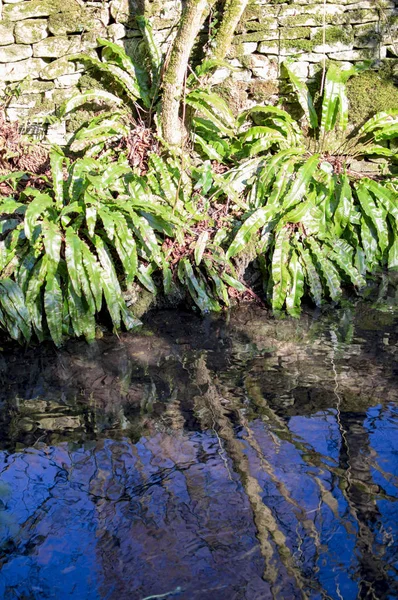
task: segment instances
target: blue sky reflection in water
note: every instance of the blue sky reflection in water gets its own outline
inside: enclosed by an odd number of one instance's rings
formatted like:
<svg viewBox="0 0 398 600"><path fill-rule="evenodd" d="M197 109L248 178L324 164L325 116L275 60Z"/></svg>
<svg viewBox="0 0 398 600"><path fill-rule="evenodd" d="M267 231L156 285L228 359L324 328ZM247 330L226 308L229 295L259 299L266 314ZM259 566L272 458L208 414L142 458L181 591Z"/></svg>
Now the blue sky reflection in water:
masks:
<svg viewBox="0 0 398 600"><path fill-rule="evenodd" d="M271 598L393 599L398 597L398 390L398 321L393 314L358 305L355 309L339 309L320 317L307 312L299 321L274 321L256 307L242 308L227 315L202 319L184 313L162 312L152 316L140 334L104 338L92 346L75 341L58 353L50 347L28 350L5 348L0 361L0 599L142 600L150 595L187 600L257 600Z"/></svg>

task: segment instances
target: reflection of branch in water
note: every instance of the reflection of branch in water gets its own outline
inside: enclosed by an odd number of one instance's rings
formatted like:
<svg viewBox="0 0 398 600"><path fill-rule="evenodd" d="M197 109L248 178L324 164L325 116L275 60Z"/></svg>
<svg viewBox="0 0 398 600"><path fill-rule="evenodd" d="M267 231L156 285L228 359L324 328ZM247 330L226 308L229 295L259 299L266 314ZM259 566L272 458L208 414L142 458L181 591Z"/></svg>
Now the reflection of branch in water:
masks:
<svg viewBox="0 0 398 600"><path fill-rule="evenodd" d="M286 502L292 505L296 510L296 516L314 540L316 547L320 546L319 535L312 520L307 519L306 511L291 496L285 484L275 475L272 465L265 457L257 441L254 436L249 423L241 413L240 417L241 423L245 430L244 438L250 446L256 453L264 470L279 492Z"/></svg>
<svg viewBox="0 0 398 600"><path fill-rule="evenodd" d="M353 534L363 547L363 554L368 556L371 561L372 552L371 543L362 544L361 539L365 540L370 537L374 540L374 535L366 524L366 520L356 508L352 501L352 495L366 494L374 505L377 498L395 501L395 498L389 496L379 486L375 486L371 481L365 479L361 470L353 471L353 461L351 456L349 464L342 465L341 460L339 466L332 466L328 463L331 459L315 451L315 449L292 433L284 422L271 408L263 396L261 389L255 379L248 375L245 379L245 385L248 396L255 404L261 408L261 412L266 416L267 422L279 438L290 442L300 453L303 460L308 466L317 468L321 474L329 471L337 480L342 494L347 503L350 515L358 527L359 536L352 527L350 521L344 520L336 513L336 502L332 501L333 496L324 485L320 486L321 479L313 478L320 488L320 494L323 502L331 508L335 516L339 519L339 523L345 528L348 534ZM340 436L344 447L348 449L348 454L352 453L347 442L348 429L344 425L345 416L341 412L342 397L339 391L338 380L336 368L332 365L334 373L334 388L337 395L337 403L336 420L338 424ZM379 575L375 574L376 579L386 579L385 567L380 564ZM362 445L356 440L353 445L359 451ZM358 425L357 415L354 421L354 428ZM363 462L363 456L359 454L358 459ZM348 481L346 471L349 466ZM364 577L361 584L365 585ZM333 355L330 361L334 361ZM381 562L378 557L376 561Z"/></svg>
<svg viewBox="0 0 398 600"><path fill-rule="evenodd" d="M170 596L181 593L183 589L179 586L177 586L174 590L167 592L163 594L158 594L145 597L143 600L158 600L170 597Z"/></svg>
<svg viewBox="0 0 398 600"><path fill-rule="evenodd" d="M181 407L181 403L178 392L178 387L175 387L172 391L169 399L167 402L166 409L161 417L161 419L164 423L166 427L169 427L173 430L178 431L182 431L184 427L184 418L182 414Z"/></svg>
<svg viewBox="0 0 398 600"><path fill-rule="evenodd" d="M335 383L334 392L336 399L336 421L341 438L340 457L340 463L344 466L339 477L340 488L349 508L350 513L358 527L358 531L355 544L358 551L358 560L360 571L360 575L358 579L359 589L359 597L378 600L380 591L373 588L375 581L384 595L397 588L396 583L390 584L388 574L388 565L384 563L380 554L376 555L375 535L368 523L375 523L380 521L380 515L376 501L377 494L379 487L374 484L370 467L370 458L371 450L368 433L362 422L367 418L366 413L358 413L353 420L349 413L345 414L341 413L342 398L339 392L339 386L338 375L335 362L335 353L338 347L338 340L335 332L331 328L332 352L330 357ZM364 447L368 449L364 454Z"/></svg>
<svg viewBox="0 0 398 600"><path fill-rule="evenodd" d="M201 394L194 397L195 405L200 415L202 407L207 407L213 419L213 428L217 427L219 435L225 446L226 451L233 465L235 471L238 475L245 491L252 509L261 551L265 561L265 567L264 578L272 584L274 595L278 596L280 590L276 585L278 574L274 559L274 551L270 539L275 543L280 559L290 575L294 578L303 598L307 597L304 590L304 582L301 574L295 563L287 544L285 536L279 528L270 508L264 503L262 497L263 491L257 479L251 475L247 457L244 452L242 443L236 438L232 423L228 417L222 403L223 398L213 381L206 364L203 353L196 362L196 384Z"/></svg>

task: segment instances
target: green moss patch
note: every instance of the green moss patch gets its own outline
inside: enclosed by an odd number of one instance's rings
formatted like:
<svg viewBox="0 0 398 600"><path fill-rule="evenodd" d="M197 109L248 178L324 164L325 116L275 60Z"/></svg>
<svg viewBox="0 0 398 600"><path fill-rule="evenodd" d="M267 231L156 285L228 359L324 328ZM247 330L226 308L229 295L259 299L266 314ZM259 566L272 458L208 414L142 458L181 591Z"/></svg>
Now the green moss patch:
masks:
<svg viewBox="0 0 398 600"><path fill-rule="evenodd" d="M355 125L361 125L368 119L376 113L398 107L398 88L394 83L388 72L383 71L379 72L371 71L367 71L349 80L347 87L347 92L350 105L350 120Z"/></svg>
<svg viewBox="0 0 398 600"><path fill-rule="evenodd" d="M352 30L350 27L334 26L329 27L325 28L325 43L330 44L340 42L346 44L352 43L354 39L354 35ZM324 39L324 34L323 30L319 30L312 39L314 45L322 44Z"/></svg>

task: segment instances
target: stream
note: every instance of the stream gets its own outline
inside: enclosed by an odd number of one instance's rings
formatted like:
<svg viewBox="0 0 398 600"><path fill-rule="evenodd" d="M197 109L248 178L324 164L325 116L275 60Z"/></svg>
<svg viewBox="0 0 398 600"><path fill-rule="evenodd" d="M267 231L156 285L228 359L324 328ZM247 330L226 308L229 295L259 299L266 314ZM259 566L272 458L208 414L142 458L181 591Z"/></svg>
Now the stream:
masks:
<svg viewBox="0 0 398 600"><path fill-rule="evenodd" d="M398 311L393 307L363 302L322 312L306 309L300 319L277 320L255 305L243 306L221 315L201 317L182 311L159 311L146 317L143 329L134 334L105 335L91 345L73 340L58 352L49 344L24 349L5 344L0 355L0 598L6 600L128 600L161 599L198 600L334 599L397 599L398 589Z"/></svg>

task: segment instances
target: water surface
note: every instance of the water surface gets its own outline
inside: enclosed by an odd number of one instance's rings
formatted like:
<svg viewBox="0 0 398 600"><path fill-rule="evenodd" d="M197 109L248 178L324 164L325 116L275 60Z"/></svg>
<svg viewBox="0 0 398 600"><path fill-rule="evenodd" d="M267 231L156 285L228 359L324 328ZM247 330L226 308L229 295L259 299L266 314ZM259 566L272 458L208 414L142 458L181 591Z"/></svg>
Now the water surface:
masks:
<svg viewBox="0 0 398 600"><path fill-rule="evenodd" d="M49 346L25 350L4 347L0 362L0 598L31 600L142 600L149 597L188 600L262 600L270 598L394 599L398 597L398 319L395 312L360 304L355 308L336 309L323 315L308 311L298 320L275 320L259 307L244 307L221 316L200 318L188 313L164 311L150 317L140 333L106 337L89 346L83 342L71 342L60 352Z"/></svg>

